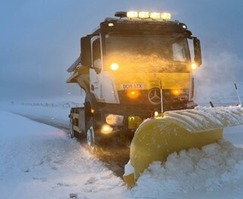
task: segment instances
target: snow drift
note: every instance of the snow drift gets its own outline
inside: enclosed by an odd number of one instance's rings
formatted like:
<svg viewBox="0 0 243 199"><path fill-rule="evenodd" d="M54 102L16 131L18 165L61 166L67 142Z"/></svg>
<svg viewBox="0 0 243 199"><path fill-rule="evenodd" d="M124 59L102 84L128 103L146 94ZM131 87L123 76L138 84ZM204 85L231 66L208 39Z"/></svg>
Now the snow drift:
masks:
<svg viewBox="0 0 243 199"><path fill-rule="evenodd" d="M165 164L161 164L161 162L153 162L138 180L137 185L134 189L133 192L139 193L141 197L150 198L152 192L158 198L173 196L173 198L186 198L193 193L198 192L207 193L212 195L216 192L219 198L230 198L220 194L223 188L233 184L235 184L235 188L240 190L240 186L236 183L242 182L243 174L243 149L234 147L230 142L222 140L218 143L208 145L202 148L202 150L196 149L191 149L187 151L182 151L178 153L171 154L168 158Z"/></svg>

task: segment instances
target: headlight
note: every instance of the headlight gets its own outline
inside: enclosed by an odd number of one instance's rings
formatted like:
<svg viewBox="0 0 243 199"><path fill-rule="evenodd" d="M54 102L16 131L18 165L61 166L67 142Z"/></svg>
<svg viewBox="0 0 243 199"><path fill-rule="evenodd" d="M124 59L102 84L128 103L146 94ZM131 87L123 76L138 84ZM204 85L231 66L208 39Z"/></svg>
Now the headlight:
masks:
<svg viewBox="0 0 243 199"><path fill-rule="evenodd" d="M114 126L121 126L123 123L124 116L120 115L111 114L107 114L105 119L107 124Z"/></svg>
<svg viewBox="0 0 243 199"><path fill-rule="evenodd" d="M114 129L110 126L106 124L104 124L101 128L101 132L102 134L106 134L106 135L111 133L113 130Z"/></svg>
<svg viewBox="0 0 243 199"><path fill-rule="evenodd" d="M112 63L110 66L111 70L115 71L119 69L119 65L116 63Z"/></svg>
<svg viewBox="0 0 243 199"><path fill-rule="evenodd" d="M194 70L195 70L199 67L198 66L196 63L192 63L191 65L191 69Z"/></svg>

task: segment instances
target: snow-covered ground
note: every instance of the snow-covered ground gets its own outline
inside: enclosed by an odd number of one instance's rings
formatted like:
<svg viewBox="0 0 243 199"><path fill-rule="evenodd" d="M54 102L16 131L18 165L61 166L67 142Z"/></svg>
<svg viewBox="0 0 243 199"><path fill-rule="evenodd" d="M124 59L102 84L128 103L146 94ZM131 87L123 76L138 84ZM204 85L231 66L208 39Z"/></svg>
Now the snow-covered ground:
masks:
<svg viewBox="0 0 243 199"><path fill-rule="evenodd" d="M70 139L66 133L61 130L42 124L34 122L26 118L10 113L0 111L0 119L1 133L0 138L0 194L1 198L20 199L28 199L33 198L37 199L66 198L74 197L79 198L109 198L114 197L119 198L116 193L124 193L125 188L120 178L116 177L105 167L85 150L76 140Z"/></svg>
<svg viewBox="0 0 243 199"><path fill-rule="evenodd" d="M91 199L95 198L104 199L111 198L132 199L139 198L143 199L154 198L181 199L205 199L203 198L239 199L243 198L243 126L234 127L225 129L225 139L218 143L206 146L202 150L194 149L170 155L166 163L162 165L160 162L154 162L139 179L136 186L132 189L128 189L121 179L117 177L93 156L86 151L78 141L74 139L70 139L67 133L60 129L68 127L68 114L70 106L75 106L77 102L69 101L62 101L58 99L57 100L25 103L18 103L14 102L2 105L0 113L0 194L1 198L21 199L68 198ZM32 121L15 113L34 116L38 119L43 119L48 120L50 124L56 123L59 129Z"/></svg>

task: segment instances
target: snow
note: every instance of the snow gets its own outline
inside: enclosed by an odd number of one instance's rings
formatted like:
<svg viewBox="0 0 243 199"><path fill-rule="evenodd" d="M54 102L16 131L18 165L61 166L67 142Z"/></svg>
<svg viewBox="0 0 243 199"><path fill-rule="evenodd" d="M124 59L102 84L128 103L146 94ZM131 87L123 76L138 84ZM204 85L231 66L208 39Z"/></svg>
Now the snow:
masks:
<svg viewBox="0 0 243 199"><path fill-rule="evenodd" d="M211 108L213 107L202 107L198 106L194 109L183 110L173 111L169 111L164 113L164 118L168 119L172 121L181 126L187 130L193 133L197 133L198 132L206 130L204 129L211 130L224 127L229 127L243 124L243 108L239 106L234 106L222 107L224 106L217 107Z"/></svg>
<svg viewBox="0 0 243 199"><path fill-rule="evenodd" d="M243 193L241 186L243 175L243 149L234 147L231 143L224 141L206 146L202 150L196 149L192 149L178 153L171 154L164 165L159 162L155 162L151 164L147 171L140 177L134 190L138 189L141 191L137 191L141 196L141 198L149 198L152 192L157 198L211 198L212 195L215 198L229 198L240 197L233 192L237 192ZM222 190L233 184L235 184L230 193L226 193Z"/></svg>
<svg viewBox="0 0 243 199"><path fill-rule="evenodd" d="M171 154L165 164L158 162L152 163L148 169L139 178L135 187L131 189L127 188L121 178L115 176L114 174L92 155L88 153L82 145L75 139L70 139L65 129L68 124L68 116L69 108L76 104L70 101L66 102L57 99L51 102L11 103L2 105L0 113L0 188L1 198L16 198L20 199L39 198L52 198L56 199L67 198L91 199L96 198L102 199L113 198L123 199L148 198L186 199L219 198L224 199L228 198L237 199L243 198L243 126L232 127L225 129L225 140L206 146L201 150L192 149L178 153ZM16 114L36 116L34 119L43 120L51 125L56 124L57 128L36 122Z"/></svg>
<svg viewBox="0 0 243 199"><path fill-rule="evenodd" d="M37 123L25 118L9 113L0 111L0 116L1 135L0 144L0 188L1 198L16 198L20 199L33 198L67 198L72 194L77 194L79 198L100 198L100 194L105 198L115 197L117 192L122 192L125 188L123 182L119 178L114 176L104 165L93 157L75 140L70 139L64 131L45 125Z"/></svg>

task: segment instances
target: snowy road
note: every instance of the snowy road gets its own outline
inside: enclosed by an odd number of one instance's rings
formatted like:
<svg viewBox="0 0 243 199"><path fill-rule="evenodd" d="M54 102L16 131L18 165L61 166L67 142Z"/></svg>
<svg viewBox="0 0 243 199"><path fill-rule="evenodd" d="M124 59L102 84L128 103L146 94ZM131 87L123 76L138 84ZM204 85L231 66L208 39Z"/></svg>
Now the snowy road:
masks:
<svg viewBox="0 0 243 199"><path fill-rule="evenodd" d="M124 190L125 188L121 179L116 177L100 162L93 157L76 141L69 138L66 133L61 130L37 123L27 119L5 112L0 112L1 123L1 135L0 144L1 148L0 155L0 188L1 198L38 198L42 199L47 198L69 198L70 194L76 194L82 192L82 196L78 198L99 198L101 194L106 198L117 197L115 193ZM15 125L10 125L14 121Z"/></svg>
<svg viewBox="0 0 243 199"><path fill-rule="evenodd" d="M41 103L35 105L20 105L22 106L17 105L8 108L14 113L40 123L48 125L63 130L68 136L69 132L69 120L68 116L70 107L65 103L65 105L61 104L57 105L49 105ZM129 148L118 142L117 145L112 145L108 147L99 148L94 155L98 159L103 162L105 166L111 170L117 176L122 178L124 171L124 165L128 162L129 158ZM86 147L86 143L83 143L84 140L78 140L79 143Z"/></svg>
<svg viewBox="0 0 243 199"><path fill-rule="evenodd" d="M133 199L137 198L146 199L150 198L187 199L221 198L222 199L241 199L243 194L243 149L235 147L228 142L224 141L220 143L207 146L200 150L193 149L169 156L168 161L163 165L155 162L141 177L137 182L137 186L130 190L126 187L121 179L117 177L101 162L91 155L74 139L70 139L64 131L46 125L40 124L23 117L7 112L0 111L0 125L1 129L0 138L0 188L1 198L22 199L27 199L34 198L39 199L48 198L58 199L70 198L89 199L97 198L105 199L110 198ZM68 119L64 119L69 109L63 106L48 107L42 106L30 106L14 105L13 110L27 112L56 121L64 121L64 125L68 123ZM243 147L243 126L239 127L226 129L225 138L231 141L239 147Z"/></svg>

